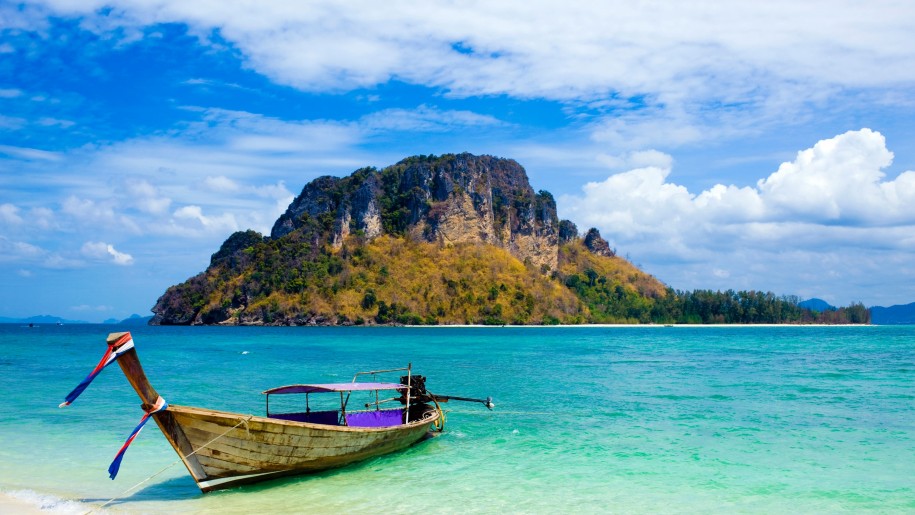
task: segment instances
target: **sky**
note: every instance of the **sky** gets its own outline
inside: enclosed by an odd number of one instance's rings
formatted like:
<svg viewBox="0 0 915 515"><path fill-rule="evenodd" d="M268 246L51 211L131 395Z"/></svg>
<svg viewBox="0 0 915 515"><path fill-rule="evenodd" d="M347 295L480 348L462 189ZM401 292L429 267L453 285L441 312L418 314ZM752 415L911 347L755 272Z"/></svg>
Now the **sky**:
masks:
<svg viewBox="0 0 915 515"><path fill-rule="evenodd" d="M0 316L19 317L46 314L92 322L147 314L164 290L206 269L210 256L233 231L253 229L265 234L307 182L321 175L344 176L363 166L385 167L411 155L468 152L515 159L525 168L534 189L552 192L560 214L584 231L595 226L619 254L675 289L757 290L825 300L833 304L897 305L915 300L915 2L887 0L565 2L519 1L332 2L139 0L134 1L58 0L19 3L0 0Z"/></svg>

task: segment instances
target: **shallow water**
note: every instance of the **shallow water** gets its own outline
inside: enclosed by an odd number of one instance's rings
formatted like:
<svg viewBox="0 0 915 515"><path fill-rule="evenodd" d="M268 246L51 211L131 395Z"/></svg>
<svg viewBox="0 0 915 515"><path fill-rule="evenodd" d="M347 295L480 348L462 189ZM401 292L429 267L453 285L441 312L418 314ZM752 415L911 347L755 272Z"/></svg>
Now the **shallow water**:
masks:
<svg viewBox="0 0 915 515"><path fill-rule="evenodd" d="M670 513L721 511L751 513L806 512L903 513L915 510L915 327L351 328L130 328L149 378L168 402L255 414L264 413L262 390L287 383L349 381L354 371L412 365L434 393L495 398L493 413L478 404L450 403L445 434L398 454L377 458L343 469L202 495L177 459L153 423L131 445L116 481L108 480L106 466L142 415L138 400L116 365L108 368L70 408L56 407L104 353L106 334L123 326L89 326L0 327L0 491L61 512L81 511L118 497L108 508L117 512L234 513L264 512L433 513L532 513L575 512ZM161 471L130 494L123 492Z"/></svg>

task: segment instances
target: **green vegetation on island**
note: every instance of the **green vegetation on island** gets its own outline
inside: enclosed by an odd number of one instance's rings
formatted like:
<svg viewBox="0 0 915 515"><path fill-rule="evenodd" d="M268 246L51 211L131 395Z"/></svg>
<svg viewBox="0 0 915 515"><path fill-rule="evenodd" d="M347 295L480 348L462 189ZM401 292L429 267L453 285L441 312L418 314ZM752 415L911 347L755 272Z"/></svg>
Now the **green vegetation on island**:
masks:
<svg viewBox="0 0 915 515"><path fill-rule="evenodd" d="M234 233L214 255L207 270L183 283L169 288L153 309L153 324L291 325L442 324L740 323L868 323L869 313L862 305L819 313L798 306L798 299L757 292L675 291L618 256L594 228L581 237L573 222L558 220L554 198L547 191L533 192L523 169L516 162L489 156L458 155L412 157L382 170L363 168L344 178L322 177L307 184L267 237L253 231Z"/></svg>

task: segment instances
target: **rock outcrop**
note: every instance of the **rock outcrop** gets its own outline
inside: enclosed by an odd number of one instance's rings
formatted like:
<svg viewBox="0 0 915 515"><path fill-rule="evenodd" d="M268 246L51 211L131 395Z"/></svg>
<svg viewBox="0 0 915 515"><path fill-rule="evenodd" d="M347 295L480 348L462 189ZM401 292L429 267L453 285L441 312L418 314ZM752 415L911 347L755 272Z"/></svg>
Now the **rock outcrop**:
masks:
<svg viewBox="0 0 915 515"><path fill-rule="evenodd" d="M503 248L522 260L547 270L554 270L557 264L560 227L554 198L547 192L534 193L523 168L514 160L464 154L436 157L411 157L381 171L370 168L362 169L345 178L321 177L306 185L272 229L271 238L279 238L308 223L309 219L332 216L332 244L338 249L349 235L357 232L370 239L382 234L406 235L414 239L450 245L462 243L487 243Z"/></svg>
<svg viewBox="0 0 915 515"><path fill-rule="evenodd" d="M584 246L593 253L597 255L608 257L615 257L615 252L610 247L607 241L602 238L599 232L596 228L590 228L584 239Z"/></svg>

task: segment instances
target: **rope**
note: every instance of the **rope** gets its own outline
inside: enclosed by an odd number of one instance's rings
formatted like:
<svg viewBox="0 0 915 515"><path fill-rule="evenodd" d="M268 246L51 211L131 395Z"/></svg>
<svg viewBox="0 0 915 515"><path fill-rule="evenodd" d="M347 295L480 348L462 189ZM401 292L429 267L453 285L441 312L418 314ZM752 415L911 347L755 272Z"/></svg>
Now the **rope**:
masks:
<svg viewBox="0 0 915 515"><path fill-rule="evenodd" d="M248 422L254 415L249 415L241 420L235 425L197 449L173 462L163 468L150 476L125 490L120 494L110 499L103 504L84 513L84 515L87 515L96 511L100 510L114 501L125 496L128 493L159 475L176 464L194 455L226 435L233 430L244 424L247 432L248 428Z"/></svg>
<svg viewBox="0 0 915 515"><path fill-rule="evenodd" d="M439 417L436 422L433 422L433 427L440 433L444 431L445 419L445 413L442 409L437 400L435 399L434 395L429 395L434 403L437 410L439 414Z"/></svg>

